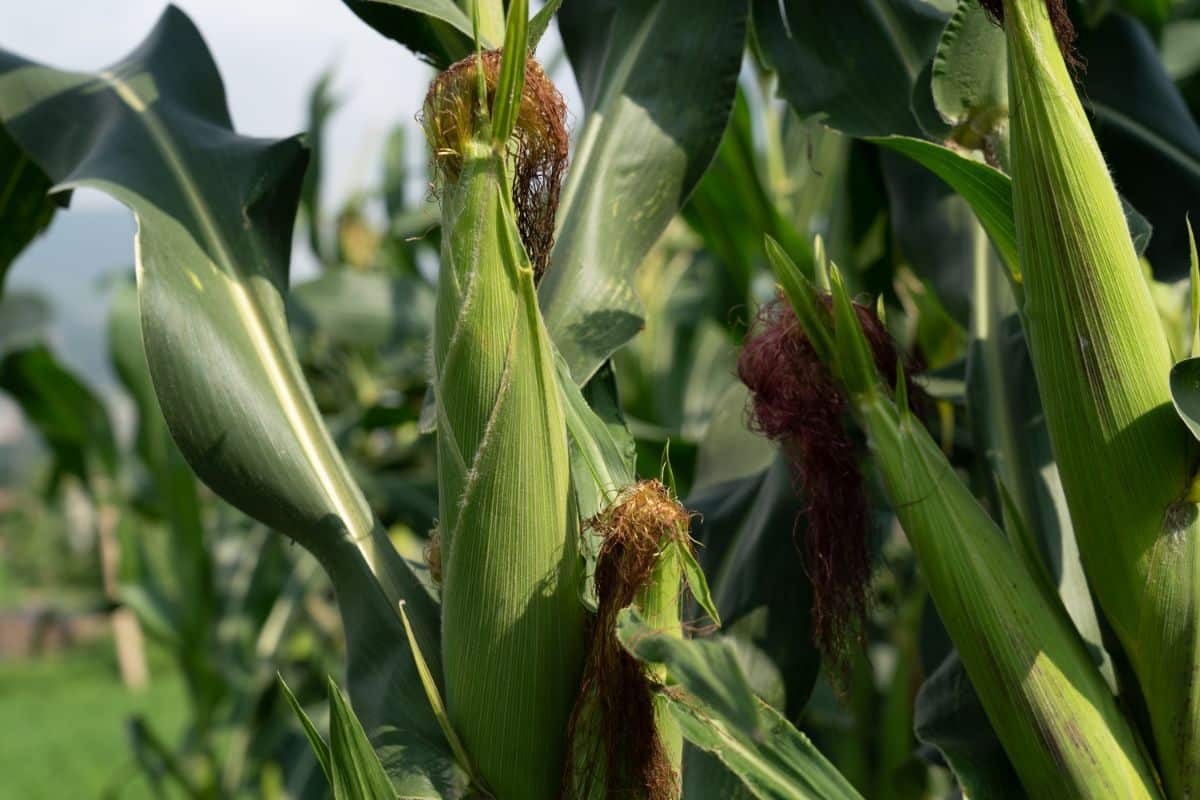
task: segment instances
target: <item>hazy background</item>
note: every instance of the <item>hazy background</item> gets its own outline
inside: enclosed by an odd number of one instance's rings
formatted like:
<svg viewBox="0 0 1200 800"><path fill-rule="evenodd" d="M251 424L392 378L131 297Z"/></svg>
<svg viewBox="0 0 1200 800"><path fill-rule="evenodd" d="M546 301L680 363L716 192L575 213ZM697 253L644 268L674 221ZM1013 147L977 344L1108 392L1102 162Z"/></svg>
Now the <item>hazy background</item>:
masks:
<svg viewBox="0 0 1200 800"><path fill-rule="evenodd" d="M334 92L341 102L327 129L323 197L326 210L336 209L350 192L378 183L383 141L396 123L412 124L433 71L404 48L363 24L340 0L176 0L203 34L222 76L236 129L243 134L279 138L305 130L308 94L323 71L334 68ZM113 385L102 331L107 312L105 276L132 269L133 220L124 208L100 193L87 190L76 192L70 211L58 214L50 229L17 260L8 277L8 287L40 290L55 308L55 347L60 358L83 373L102 393ZM0 2L0 47L61 68L94 70L120 59L142 40L167 4L161 0L40 0L35 3ZM19 435L20 425L12 407L0 395L0 444ZM293 281L312 275L315 265L302 243L296 242L292 268ZM580 103L568 69L556 69L555 75L577 120ZM426 161L422 136L409 138L409 162L418 167ZM551 30L539 50L543 57L560 50L556 32Z"/></svg>

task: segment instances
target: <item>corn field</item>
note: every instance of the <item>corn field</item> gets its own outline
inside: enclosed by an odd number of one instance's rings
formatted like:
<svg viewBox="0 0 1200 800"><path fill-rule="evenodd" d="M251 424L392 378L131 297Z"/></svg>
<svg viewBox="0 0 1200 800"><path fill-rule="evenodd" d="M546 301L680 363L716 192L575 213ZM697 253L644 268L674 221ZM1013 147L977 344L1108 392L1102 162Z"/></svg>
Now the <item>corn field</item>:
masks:
<svg viewBox="0 0 1200 800"><path fill-rule="evenodd" d="M84 568L130 692L165 668L182 683L173 731L137 713L114 727L130 766L102 797L262 798L571 800L765 798L1200 798L1200 258L1189 218L1200 210L1200 4L1186 0L482 0L317 0L420 58L421 110L387 137L380 178L332 210L321 179L336 102L328 74L311 90L308 130L286 139L253 138L235 130L217 63L189 14L169 5L136 49L103 69L68 71L0 48L0 280L86 189L110 195L137 220L128 270L99 291L107 353L132 423L117 425L113 403L59 356L47 300L0 284L0 386L38 446L0 458L0 558L27 565L41 531L90 526ZM29 583L50 598L72 581L57 550ZM91 796L61 776L46 796ZM292 276L297 249L316 276ZM422 171L405 158L420 142Z"/></svg>

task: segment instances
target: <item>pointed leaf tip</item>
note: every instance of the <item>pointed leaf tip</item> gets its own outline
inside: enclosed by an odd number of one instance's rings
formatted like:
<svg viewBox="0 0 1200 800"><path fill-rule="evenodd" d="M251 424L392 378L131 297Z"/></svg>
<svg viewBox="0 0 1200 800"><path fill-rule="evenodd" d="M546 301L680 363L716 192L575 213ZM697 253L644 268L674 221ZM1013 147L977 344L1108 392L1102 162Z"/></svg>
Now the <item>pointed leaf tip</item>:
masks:
<svg viewBox="0 0 1200 800"><path fill-rule="evenodd" d="M840 272L835 265L831 265L830 274L832 290L836 360L836 370L849 394L856 395L869 393L876 387L877 373L872 353L859 319Z"/></svg>
<svg viewBox="0 0 1200 800"><path fill-rule="evenodd" d="M524 87L525 70L528 48L528 0L513 0L509 5L505 39L493 110L493 143L500 146L509 139L515 127Z"/></svg>

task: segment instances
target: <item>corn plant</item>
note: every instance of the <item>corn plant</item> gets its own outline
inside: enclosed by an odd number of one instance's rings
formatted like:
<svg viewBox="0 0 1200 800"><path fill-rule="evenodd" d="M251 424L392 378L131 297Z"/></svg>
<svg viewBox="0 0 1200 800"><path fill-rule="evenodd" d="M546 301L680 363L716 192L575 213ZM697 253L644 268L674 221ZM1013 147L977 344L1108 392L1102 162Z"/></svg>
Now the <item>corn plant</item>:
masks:
<svg viewBox="0 0 1200 800"><path fill-rule="evenodd" d="M340 244L332 244L302 140L252 140L234 133L209 53L183 13L169 8L143 46L99 73L64 72L0 53L0 142L28 185L13 216L18 250L54 210L41 193L92 185L113 194L137 214L138 305L150 381L174 442L198 477L237 508L309 549L331 579L346 635L346 673L329 680L327 725L284 687L335 798L788 797L926 796L934 785L928 770L903 783L918 738L937 750L966 796L1191 797L1200 788L1196 736L1195 361L1175 362L1176 339L1200 337L1194 298L1190 325L1179 322L1179 292L1148 279L1141 257L1172 278L1185 226L1129 178L1130 144L1103 114L1103 85L1078 94L1068 14L1057 0L926 2L550 2L531 17L528 3L345 0L364 22L415 51L436 69L421 114L438 214L436 289L424 284L410 253L371 234L354 208L339 216ZM379 413L379 380L401 385L409 426L420 394L407 374L386 374L361 342L301 334L298 357L285 315L321 317L320 290L287 290L291 238L299 205L327 285L343 291L384 262L399 264L408 305L429 304L429 385L420 420L436 453L436 523L423 558L398 550L369 498L373 465L325 420ZM573 143L564 124L564 100L536 58L538 40L555 17L585 110ZM859 737L872 716L886 723L871 749L840 746L815 717L814 689L853 709ZM934 668L918 664L917 626L945 632ZM897 666L881 680L875 650L886 642ZM749 22L755 63L737 92ZM794 724L817 728L827 760ZM763 305L756 318L728 316L745 304ZM879 594L896 593L885 625ZM1119 19L1111 36L1142 36ZM881 559L893 574L868 582ZM317 91L313 119L329 107Z"/></svg>

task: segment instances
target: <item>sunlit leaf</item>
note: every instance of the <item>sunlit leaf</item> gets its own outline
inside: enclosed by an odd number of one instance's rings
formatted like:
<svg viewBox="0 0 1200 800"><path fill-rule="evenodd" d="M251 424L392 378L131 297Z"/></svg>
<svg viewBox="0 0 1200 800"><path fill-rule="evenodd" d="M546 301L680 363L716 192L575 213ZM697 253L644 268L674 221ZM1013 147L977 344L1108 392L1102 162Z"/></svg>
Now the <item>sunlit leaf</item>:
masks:
<svg viewBox="0 0 1200 800"><path fill-rule="evenodd" d="M552 267L540 283L539 296L549 330L577 383L585 383L605 359L642 328L641 305L630 284L634 271L687 198L713 157L730 114L745 39L746 3L726 0L664 0L656 5L635 0L604 0L598 3L565 3L558 15L563 41L584 99L585 115L559 208L559 226Z"/></svg>

